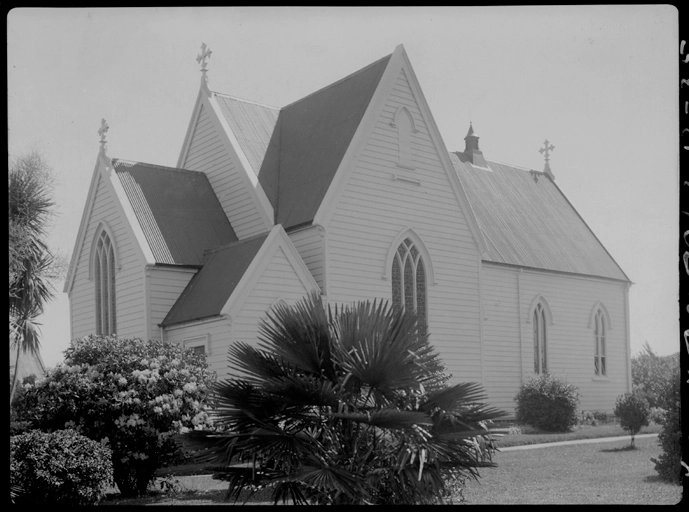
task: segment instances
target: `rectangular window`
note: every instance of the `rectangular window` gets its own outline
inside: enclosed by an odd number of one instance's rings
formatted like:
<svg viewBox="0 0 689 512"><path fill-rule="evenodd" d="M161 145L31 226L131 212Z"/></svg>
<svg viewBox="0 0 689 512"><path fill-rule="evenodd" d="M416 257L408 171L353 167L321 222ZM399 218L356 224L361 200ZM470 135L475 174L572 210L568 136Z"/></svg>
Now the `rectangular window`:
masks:
<svg viewBox="0 0 689 512"><path fill-rule="evenodd" d="M209 355L210 351L209 340L209 336L207 333L206 335L190 338L184 339L183 344L184 349L191 349L198 353Z"/></svg>

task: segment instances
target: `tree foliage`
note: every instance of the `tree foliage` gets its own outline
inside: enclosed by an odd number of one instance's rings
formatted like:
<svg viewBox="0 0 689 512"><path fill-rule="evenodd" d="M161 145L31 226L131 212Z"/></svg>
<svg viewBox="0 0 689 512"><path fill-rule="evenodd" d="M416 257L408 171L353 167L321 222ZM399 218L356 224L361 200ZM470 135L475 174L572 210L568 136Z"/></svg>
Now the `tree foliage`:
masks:
<svg viewBox="0 0 689 512"><path fill-rule="evenodd" d="M642 394L648 402L650 407L662 407L660 404L660 395L667 385L675 369L679 367L679 354L664 357L656 355L646 341L642 353L632 357L631 364L632 382L635 390Z"/></svg>
<svg viewBox="0 0 689 512"><path fill-rule="evenodd" d="M219 430L191 432L181 437L190 449L200 450L199 459L215 465L216 477L230 481L228 496L238 498L244 489L253 492L268 485L274 501L291 499L296 504L400 504L437 503L448 497L453 483L478 474L477 468L489 464L493 448L486 422L503 414L485 405L481 387L472 383L449 385L441 363L425 335L419 335L416 315L388 307L387 303L363 302L340 309L326 309L317 293L290 307L280 304L260 325L258 347L239 342L229 349L230 366L237 376L215 386L216 407L214 421Z"/></svg>
<svg viewBox="0 0 689 512"><path fill-rule="evenodd" d="M43 310L44 305L54 295L50 280L61 273L60 259L51 252L46 242L47 230L50 219L54 216L53 181L51 169L37 151L33 151L10 161L8 173L9 293L10 342L16 344L18 361L20 351L36 353L39 348L39 336L37 320ZM10 403L16 387L16 377L12 384L10 394Z"/></svg>
<svg viewBox="0 0 689 512"><path fill-rule="evenodd" d="M620 418L620 424L622 428L629 431L631 436L631 446L634 446L635 435L640 431L642 427L649 425L650 408L646 399L640 393L636 392L634 393L626 393L617 398L614 410L614 414Z"/></svg>
<svg viewBox="0 0 689 512"><path fill-rule="evenodd" d="M90 336L73 341L65 353L65 362L33 385L25 385L21 403L16 408L23 413L21 419L30 420L35 428L48 431L71 428L93 440L105 443L113 451L114 478L122 494L127 496L144 494L157 469L174 460L178 453L174 436L185 430L209 426L206 399L215 375L208 371L204 355L167 343L103 336Z"/></svg>
<svg viewBox="0 0 689 512"><path fill-rule="evenodd" d="M666 411L663 418L661 431L658 438L662 452L657 459L653 458L651 460L655 465L655 469L663 480L677 484L681 484L682 474L685 470L682 466L682 440L681 417L681 398L680 394L681 376L680 368L676 367L664 390L660 394L659 398L660 406Z"/></svg>

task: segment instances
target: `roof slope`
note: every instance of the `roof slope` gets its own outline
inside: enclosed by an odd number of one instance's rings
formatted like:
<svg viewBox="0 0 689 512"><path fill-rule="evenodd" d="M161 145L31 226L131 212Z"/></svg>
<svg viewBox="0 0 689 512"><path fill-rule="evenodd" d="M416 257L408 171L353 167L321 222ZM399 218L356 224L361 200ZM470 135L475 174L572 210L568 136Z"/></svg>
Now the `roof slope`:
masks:
<svg viewBox="0 0 689 512"><path fill-rule="evenodd" d="M276 212L276 223L282 224L285 229L312 221L367 108L390 58L386 56L364 68L304 98L281 109L259 172L259 182Z"/></svg>
<svg viewBox="0 0 689 512"><path fill-rule="evenodd" d="M224 117L235 136L242 150L246 156L255 174L258 175L279 115L280 109L258 104L219 93L215 93L216 100Z"/></svg>
<svg viewBox="0 0 689 512"><path fill-rule="evenodd" d="M474 167L469 162L463 163L457 154L450 153L451 160L464 188L486 243L487 261L630 281L624 273L554 182L543 173L533 172L493 162L486 162L492 172Z"/></svg>
<svg viewBox="0 0 689 512"><path fill-rule="evenodd" d="M203 263L203 250L236 241L237 238L207 178L204 173L113 159L112 163L138 221L148 241L156 263L184 265L199 265Z"/></svg>
<svg viewBox="0 0 689 512"><path fill-rule="evenodd" d="M165 326L206 318L219 315L249 266L267 238L269 233L258 236L207 251L202 268L195 274L168 313L160 325Z"/></svg>

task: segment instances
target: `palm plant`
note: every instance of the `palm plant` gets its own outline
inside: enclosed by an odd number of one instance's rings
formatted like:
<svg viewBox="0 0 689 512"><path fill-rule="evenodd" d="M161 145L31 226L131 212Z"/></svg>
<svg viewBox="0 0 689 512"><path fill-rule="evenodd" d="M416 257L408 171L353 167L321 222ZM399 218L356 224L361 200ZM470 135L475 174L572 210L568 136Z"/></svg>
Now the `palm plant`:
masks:
<svg viewBox="0 0 689 512"><path fill-rule="evenodd" d="M327 311L316 293L293 306L278 305L259 326L259 347L240 342L229 349L230 368L241 376L216 384L216 431L191 431L180 438L199 460L212 464L218 478L229 481L228 499L252 494L265 487L271 487L274 502L291 500L296 504L392 504L439 503L450 494L453 482L478 475L478 467L490 465L494 446L486 423L504 414L484 404L480 386L472 383L448 385L441 361L428 342L428 336L419 334L417 316L375 301Z"/></svg>
<svg viewBox="0 0 689 512"><path fill-rule="evenodd" d="M49 170L39 154L35 151L16 160L10 165L8 175L9 245L9 296L10 342L16 346L15 370L17 366L20 352L38 353L39 348L39 337L37 319L43 310L43 306L53 295L49 279L54 276L55 259L44 241L48 222L53 214L52 181ZM10 404L17 385L17 371L13 376L10 394Z"/></svg>

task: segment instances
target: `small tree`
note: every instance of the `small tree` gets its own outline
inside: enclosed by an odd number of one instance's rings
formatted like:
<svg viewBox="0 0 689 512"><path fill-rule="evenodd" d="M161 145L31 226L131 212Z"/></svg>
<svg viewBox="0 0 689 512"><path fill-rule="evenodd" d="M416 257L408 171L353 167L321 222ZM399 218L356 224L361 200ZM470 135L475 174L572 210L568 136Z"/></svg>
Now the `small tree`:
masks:
<svg viewBox="0 0 689 512"><path fill-rule="evenodd" d="M631 435L631 447L634 447L635 435L640 431L642 427L649 425L650 408L646 399L638 393L626 393L617 398L615 407L614 414L620 418L620 424L622 428L629 431Z"/></svg>
<svg viewBox="0 0 689 512"><path fill-rule="evenodd" d="M639 392L649 403L649 407L661 407L660 402L660 395L665 388L675 369L679 367L679 354L668 356L658 356L651 348L647 341L643 348L643 352L635 356L631 360L631 367L632 381L635 391Z"/></svg>
<svg viewBox="0 0 689 512"><path fill-rule="evenodd" d="M660 394L660 404L666 411L663 418L661 431L657 439L663 451L657 459L653 458L651 460L655 465L655 469L662 479L680 485L683 471L682 462L682 440L681 417L681 399L680 395L681 373L679 368L675 368L673 374L664 390Z"/></svg>
<svg viewBox="0 0 689 512"><path fill-rule="evenodd" d="M241 490L255 491L265 485L273 488L273 501L290 498L297 504L416 504L441 502L451 494L451 485L477 473L477 468L489 464L492 447L486 422L503 414L483 404L481 388L472 382L447 386L443 368L426 335L419 334L416 316L375 302L360 303L340 310L325 309L318 294L291 307L278 306L260 326L259 348L239 342L228 351L231 367L241 376L216 385L217 422L223 431L191 432L182 437L192 448L206 450L201 459L218 463L217 476L230 481L229 496L239 497ZM247 464L228 465L237 460Z"/></svg>
<svg viewBox="0 0 689 512"><path fill-rule="evenodd" d="M32 387L26 388L23 399L27 402L20 407L33 421L35 427L48 431L72 428L94 440L102 442L112 449L114 478L122 494L126 496L139 495L145 492L157 469L174 460L178 450L173 436L188 429L207 427L206 397L214 376L207 370L205 356L169 343L103 336L90 336L73 341L65 353L65 362Z"/></svg>

